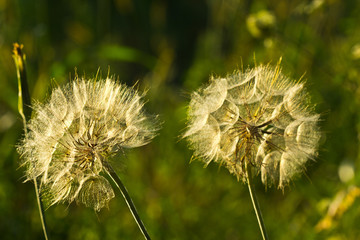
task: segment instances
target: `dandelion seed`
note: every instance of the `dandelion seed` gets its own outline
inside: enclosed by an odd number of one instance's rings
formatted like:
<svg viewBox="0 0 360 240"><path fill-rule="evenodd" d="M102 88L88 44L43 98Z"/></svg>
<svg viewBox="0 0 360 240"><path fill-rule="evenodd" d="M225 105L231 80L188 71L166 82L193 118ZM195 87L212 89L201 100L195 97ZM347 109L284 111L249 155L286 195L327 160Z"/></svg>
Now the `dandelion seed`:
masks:
<svg viewBox="0 0 360 240"><path fill-rule="evenodd" d="M80 202L98 211L107 205L110 199L114 197L114 192L110 184L103 174L108 173L110 165L109 161L120 149L137 147L147 144L156 134L157 126L155 118L144 113L142 97L137 91L124 85L116 83L114 79L108 78L104 80L88 80L77 78L64 87L58 87L52 93L48 102L44 104L37 103L34 107L34 114L28 125L29 132L27 136L18 147L18 151L22 155L23 163L27 168L26 175L28 180L36 178L40 179L43 198L48 201L48 206L61 202Z"/></svg>
<svg viewBox="0 0 360 240"><path fill-rule="evenodd" d="M183 136L188 139L195 156L204 160L207 165L212 161L225 165L229 171L242 180L247 181L246 166L250 167L255 172L261 172L262 183L266 186L275 185L282 189L290 182L293 177L305 169L305 163L316 156L318 144L321 135L318 127L319 115L314 113L309 104L308 96L302 83L295 83L281 73L279 64L274 69L267 65L261 65L243 72L238 71L224 78L211 78L209 85L192 94L188 114L189 123L187 130Z"/></svg>

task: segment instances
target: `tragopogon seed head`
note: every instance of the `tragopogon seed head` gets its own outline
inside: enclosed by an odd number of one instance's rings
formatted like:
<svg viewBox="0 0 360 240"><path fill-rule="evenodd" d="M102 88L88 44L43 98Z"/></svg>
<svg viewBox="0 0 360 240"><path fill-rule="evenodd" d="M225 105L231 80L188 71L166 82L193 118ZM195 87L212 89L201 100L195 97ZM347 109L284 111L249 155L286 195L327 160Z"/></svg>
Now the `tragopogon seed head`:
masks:
<svg viewBox="0 0 360 240"><path fill-rule="evenodd" d="M308 159L313 159L317 153L318 143L321 135L318 127L319 117L309 106L307 94L302 83L295 83L282 74L278 64L274 69L269 66L260 65L243 73L238 71L224 78L211 78L209 85L192 94L188 114L188 128L184 135L188 140L195 152L194 155L204 160L207 164L214 161L224 165L237 177L246 181L247 177L245 167L249 166L261 174L262 181L266 186L275 185L283 189L296 174L304 170L304 166Z"/></svg>
<svg viewBox="0 0 360 240"><path fill-rule="evenodd" d="M130 148L137 147L147 144L156 134L157 127L155 118L147 115L144 111L142 97L133 89L117 83L111 77L104 80L87 80L77 78L64 87L59 87L53 90L49 101L44 104L37 103L34 107L34 114L28 125L29 132L19 145L18 150L23 159L23 164L27 166L26 175L27 179L41 178L41 189L43 196L50 206L56 203L66 201L70 202L74 201L81 202L97 211L106 206L109 200L115 196L113 190L107 179L100 174L107 171L106 167L110 156L115 154L122 148Z"/></svg>

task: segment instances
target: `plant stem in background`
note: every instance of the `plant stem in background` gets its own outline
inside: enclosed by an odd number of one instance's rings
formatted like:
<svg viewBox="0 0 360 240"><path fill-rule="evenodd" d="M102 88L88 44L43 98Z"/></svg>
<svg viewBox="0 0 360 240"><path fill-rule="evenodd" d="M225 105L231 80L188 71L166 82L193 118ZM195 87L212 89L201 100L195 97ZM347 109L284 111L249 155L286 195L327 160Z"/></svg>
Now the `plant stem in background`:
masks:
<svg viewBox="0 0 360 240"><path fill-rule="evenodd" d="M107 168L107 173L114 182L121 192L133 216L145 239L149 240L151 239L144 225L141 220L140 216L138 214L134 204L130 196L127 191L126 187L123 184L119 177L115 172L112 167L108 164L107 163L106 170Z"/></svg>
<svg viewBox="0 0 360 240"><path fill-rule="evenodd" d="M25 61L26 58L22 51L23 45L19 45L18 43L14 43L13 54L13 59L14 59L17 72L18 84L18 110L23 119L25 132L26 132L26 122L31 116L31 102L30 97L27 80Z"/></svg>
<svg viewBox="0 0 360 240"><path fill-rule="evenodd" d="M13 53L13 57L15 64L17 72L18 84L18 110L21 116L22 116L24 128L25 136L26 138L27 131L26 124L27 120L31 118L31 103L26 74L25 55L22 51L23 45L19 45L18 43L14 43ZM41 199L39 192L39 189L36 178L33 179L35 191L37 199L38 207L39 212L43 230L44 236L46 240L48 240L46 223L45 218L44 211Z"/></svg>
<svg viewBox="0 0 360 240"><path fill-rule="evenodd" d="M260 206L258 202L254 187L252 180L251 165L250 167L247 163L245 167L246 168L247 178L247 183L254 210L256 214L259 226L262 236L262 237L264 240L268 240L269 239L267 234L263 218L261 213Z"/></svg>

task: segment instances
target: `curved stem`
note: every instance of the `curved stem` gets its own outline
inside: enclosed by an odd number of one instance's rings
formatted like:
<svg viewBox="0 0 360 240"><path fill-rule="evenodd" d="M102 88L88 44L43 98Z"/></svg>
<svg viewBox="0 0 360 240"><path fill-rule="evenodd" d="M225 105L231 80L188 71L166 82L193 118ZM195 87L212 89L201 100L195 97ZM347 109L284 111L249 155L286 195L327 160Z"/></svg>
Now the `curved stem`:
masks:
<svg viewBox="0 0 360 240"><path fill-rule="evenodd" d="M145 239L149 240L151 239L144 225L141 220L140 216L138 214L135 206L126 188L123 184L119 177L115 172L112 167L108 164L107 163L106 170L107 168L107 173L119 189L123 196L127 204L129 209L133 216Z"/></svg>
<svg viewBox="0 0 360 240"><path fill-rule="evenodd" d="M263 240L267 240L269 239L267 234L263 218L261 213L260 206L258 202L254 187L252 180L252 176L251 169L252 168L247 165L244 167L246 168L247 178L247 182L249 191L253 206L254 210L256 214L259 226L262 236Z"/></svg>
<svg viewBox="0 0 360 240"><path fill-rule="evenodd" d="M31 109L31 102L30 97L27 80L25 61L25 55L22 51L23 45L19 45L19 44L15 42L13 50L13 57L15 64L17 72L18 86L18 110L23 120L24 132L26 137L27 133L27 129L26 124L27 120L30 119L32 110ZM44 211L41 199L39 193L39 189L36 178L33 179L35 191L37 199L38 208L42 225L42 227L45 239L48 240L46 223L45 218Z"/></svg>

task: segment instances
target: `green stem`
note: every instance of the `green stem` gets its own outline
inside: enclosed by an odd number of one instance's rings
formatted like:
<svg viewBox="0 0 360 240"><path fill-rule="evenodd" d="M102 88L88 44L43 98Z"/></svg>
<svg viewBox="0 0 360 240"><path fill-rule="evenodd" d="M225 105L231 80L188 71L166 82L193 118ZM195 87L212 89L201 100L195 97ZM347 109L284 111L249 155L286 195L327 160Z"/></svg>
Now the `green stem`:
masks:
<svg viewBox="0 0 360 240"><path fill-rule="evenodd" d="M38 207L40 215L41 223L42 223L42 227L45 239L48 240L47 231L47 227L45 219L44 210L43 206L39 192L39 189L36 178L34 178L33 181L35 186L35 190L36 194Z"/></svg>
<svg viewBox="0 0 360 240"><path fill-rule="evenodd" d="M126 188L123 184L119 177L115 172L113 168L108 164L107 163L106 170L107 168L107 173L119 189L123 196L127 204L129 209L133 216L145 239L149 240L151 239L143 223L142 222L140 217L137 212L136 208Z"/></svg>
<svg viewBox="0 0 360 240"><path fill-rule="evenodd" d="M13 57L15 64L17 72L18 86L18 110L21 116L22 116L25 135L25 138L27 134L27 130L26 123L29 118L30 120L32 110L31 107L31 102L30 97L27 80L25 61L25 56L22 51L23 46L16 43L15 42L13 52ZM33 180L37 200L38 208L42 225L42 227L45 239L48 240L46 223L45 219L44 210L39 192L39 188L35 177Z"/></svg>
<svg viewBox="0 0 360 240"><path fill-rule="evenodd" d="M253 206L254 210L256 214L259 226L262 236L263 240L267 240L269 239L267 234L263 218L261 212L259 203L257 198L252 180L252 176L251 167L250 168L247 164L245 167L246 168L247 178L247 182L249 191Z"/></svg>

